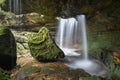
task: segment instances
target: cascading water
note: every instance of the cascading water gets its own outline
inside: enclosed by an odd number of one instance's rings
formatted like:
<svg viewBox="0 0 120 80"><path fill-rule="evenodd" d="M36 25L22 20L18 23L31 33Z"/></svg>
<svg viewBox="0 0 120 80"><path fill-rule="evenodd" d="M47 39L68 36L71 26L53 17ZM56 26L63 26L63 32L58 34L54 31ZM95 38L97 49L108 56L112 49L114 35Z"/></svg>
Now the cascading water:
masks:
<svg viewBox="0 0 120 80"><path fill-rule="evenodd" d="M107 74L109 70L104 64L97 60L90 58L89 58L88 54L87 41L86 26L85 15L79 15L75 18L68 18L66 19L60 18L59 21L57 33L56 40L56 44L62 49L66 56L66 60L65 64L70 67L73 68L78 69L82 69L89 73L89 74L98 76L105 77Z"/></svg>
<svg viewBox="0 0 120 80"><path fill-rule="evenodd" d="M9 0L9 11L12 12L12 0Z"/></svg>
<svg viewBox="0 0 120 80"><path fill-rule="evenodd" d="M18 26L22 24L22 19L21 19L23 15L20 15L22 11L22 4L21 0L9 0L8 4L9 2L9 10L11 13L12 15L12 13L15 14L14 19L16 20L16 24L14 24Z"/></svg>
<svg viewBox="0 0 120 80"><path fill-rule="evenodd" d="M78 35L79 31L79 27L77 27L77 20L75 18L71 18L67 19L60 18L59 21L59 27L58 32L56 38L56 42L62 50L66 52L65 55L69 56L74 55L81 55L79 54L75 51L79 51L79 48L80 50L78 43L80 42L78 41L80 37L78 36L79 34Z"/></svg>
<svg viewBox="0 0 120 80"><path fill-rule="evenodd" d="M21 6L22 8L21 0L9 0L9 11L14 13L15 14L21 14L22 9Z"/></svg>
<svg viewBox="0 0 120 80"><path fill-rule="evenodd" d="M81 51L80 47L81 49L82 47L82 52L85 59L88 59L88 55L87 42L86 27L85 21L85 17L84 15L81 15L77 16L77 19L73 18L74 17L66 19L60 18L58 28L59 28L58 31L56 38L56 42L59 46L65 53L67 56L72 56L79 55L81 54L76 51Z"/></svg>
<svg viewBox="0 0 120 80"><path fill-rule="evenodd" d="M83 51L83 55L84 59L88 59L88 50L87 45L88 47L87 42L87 36L86 32L87 34L86 29L86 25L85 16L83 15L79 15L81 16L77 16L77 19L79 23L78 22L78 27L81 27L81 31L82 37L81 35L82 39L81 37L82 41Z"/></svg>

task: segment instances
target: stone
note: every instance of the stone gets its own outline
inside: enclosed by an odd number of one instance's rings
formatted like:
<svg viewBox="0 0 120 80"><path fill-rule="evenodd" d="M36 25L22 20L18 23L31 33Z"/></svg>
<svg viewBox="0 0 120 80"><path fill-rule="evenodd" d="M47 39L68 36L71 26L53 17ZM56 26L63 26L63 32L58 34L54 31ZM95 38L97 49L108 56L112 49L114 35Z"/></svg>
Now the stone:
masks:
<svg viewBox="0 0 120 80"><path fill-rule="evenodd" d="M31 75L35 73L40 72L40 67L34 66L32 66L28 65L30 66L25 66L20 69L18 73L17 71L17 73L14 77L15 80L32 80L34 79L30 79L33 77ZM31 77L31 78L29 77L30 75ZM28 75L29 75L29 76L28 77Z"/></svg>
<svg viewBox="0 0 120 80"><path fill-rule="evenodd" d="M42 61L50 61L55 60L60 58L64 58L64 56L65 56L63 52L56 44L51 37L49 31L46 27L42 27L39 31L38 33L31 33L28 38L28 43L31 53L32 56L39 61L41 60Z"/></svg>
<svg viewBox="0 0 120 80"><path fill-rule="evenodd" d="M13 66L16 66L16 57L17 59L16 50L16 43L14 37L12 33L8 28L4 27L0 27L0 67L6 70L9 70L15 67Z"/></svg>
<svg viewBox="0 0 120 80"><path fill-rule="evenodd" d="M40 15L37 13L27 13L29 14L24 14L22 17L23 23L26 24L45 24L44 15Z"/></svg>
<svg viewBox="0 0 120 80"><path fill-rule="evenodd" d="M16 42L17 46L16 44L17 50L17 56L20 56L24 54L30 53L30 51L28 45L28 38L27 38L30 32L26 31L19 31L11 29L12 32L15 38Z"/></svg>

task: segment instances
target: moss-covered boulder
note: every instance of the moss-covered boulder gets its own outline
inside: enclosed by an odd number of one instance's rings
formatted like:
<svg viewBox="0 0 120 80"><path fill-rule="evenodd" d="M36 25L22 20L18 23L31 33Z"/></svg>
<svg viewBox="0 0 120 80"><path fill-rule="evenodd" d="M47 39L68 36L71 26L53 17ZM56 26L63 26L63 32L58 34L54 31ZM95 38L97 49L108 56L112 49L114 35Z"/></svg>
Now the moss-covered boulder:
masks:
<svg viewBox="0 0 120 80"><path fill-rule="evenodd" d="M15 66L16 66L16 57L17 59L16 52L16 45L15 40L13 35L9 29L4 27L0 27L0 67L6 70L10 70L11 69Z"/></svg>
<svg viewBox="0 0 120 80"><path fill-rule="evenodd" d="M64 57L64 53L63 52L55 43L52 39L49 33L49 31L46 27L42 27L39 31L38 33L32 33L30 34L28 39L29 39L28 43L31 53L32 56L36 59L40 61L40 60L44 61L48 61L55 60L59 58L63 58Z"/></svg>

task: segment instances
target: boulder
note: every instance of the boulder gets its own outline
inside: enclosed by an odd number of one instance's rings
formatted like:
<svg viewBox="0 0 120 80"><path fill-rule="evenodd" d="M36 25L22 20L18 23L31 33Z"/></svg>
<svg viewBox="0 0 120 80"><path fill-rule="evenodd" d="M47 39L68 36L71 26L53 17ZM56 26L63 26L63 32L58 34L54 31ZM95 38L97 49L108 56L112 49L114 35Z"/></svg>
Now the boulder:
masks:
<svg viewBox="0 0 120 80"><path fill-rule="evenodd" d="M9 29L4 27L0 27L0 67L6 70L10 70L11 69L15 66L16 66L16 57L17 59L16 52L16 45L15 40L13 35Z"/></svg>
<svg viewBox="0 0 120 80"><path fill-rule="evenodd" d="M55 43L52 39L49 33L49 31L46 27L42 27L39 31L38 33L31 33L28 38L28 43L31 53L31 54L35 59L44 61L48 61L55 60L59 58L63 58L64 57L64 53L63 52Z"/></svg>
<svg viewBox="0 0 120 80"><path fill-rule="evenodd" d="M24 14L22 17L23 23L26 25L30 24L28 25L33 24L45 24L46 20L45 22L44 15L40 15L37 13L27 13L29 14Z"/></svg>

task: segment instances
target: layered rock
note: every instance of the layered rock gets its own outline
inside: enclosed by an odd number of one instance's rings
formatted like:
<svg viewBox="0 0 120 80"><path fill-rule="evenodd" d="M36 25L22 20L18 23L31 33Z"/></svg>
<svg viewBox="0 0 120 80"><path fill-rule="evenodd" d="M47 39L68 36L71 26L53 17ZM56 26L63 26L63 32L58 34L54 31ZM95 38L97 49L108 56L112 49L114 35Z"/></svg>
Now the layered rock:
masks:
<svg viewBox="0 0 120 80"><path fill-rule="evenodd" d="M17 59L16 54L16 45L15 40L13 35L9 29L4 27L0 27L0 67L4 69L9 70L13 68L15 65L16 67L16 57Z"/></svg>
<svg viewBox="0 0 120 80"><path fill-rule="evenodd" d="M25 54L30 53L30 51L28 45L28 38L27 38L30 33L31 32L25 31L19 31L11 29L11 30L14 35L16 41L17 49L17 56L19 57L24 55Z"/></svg>
<svg viewBox="0 0 120 80"><path fill-rule="evenodd" d="M52 39L49 33L49 31L46 27L42 27L39 31L38 33L31 33L29 36L28 41L29 39L28 43L31 53L31 54L35 59L44 61L48 61L55 60L59 58L63 58L64 57L64 53L63 52L55 43Z"/></svg>

